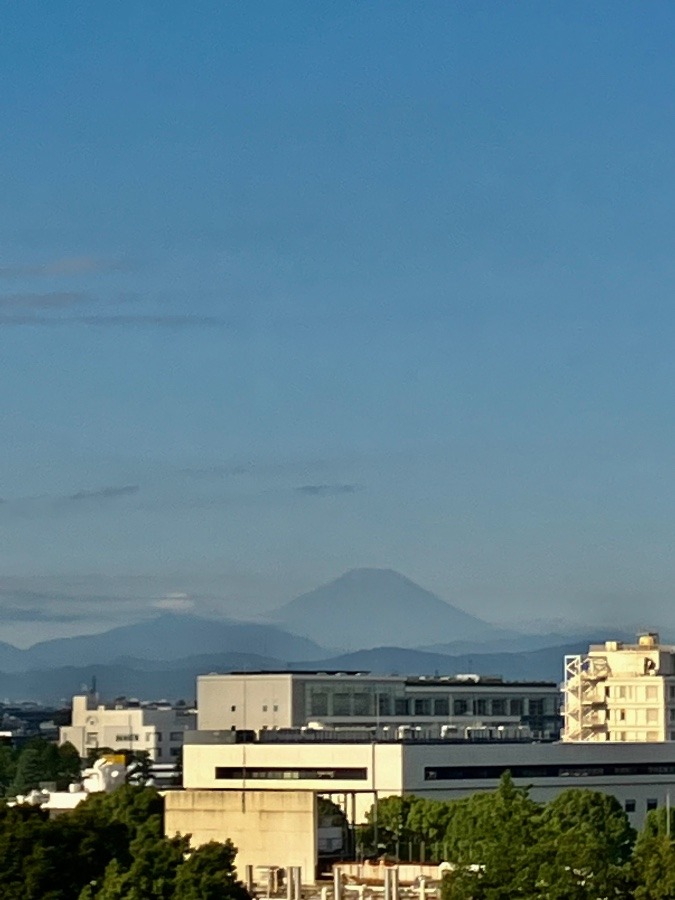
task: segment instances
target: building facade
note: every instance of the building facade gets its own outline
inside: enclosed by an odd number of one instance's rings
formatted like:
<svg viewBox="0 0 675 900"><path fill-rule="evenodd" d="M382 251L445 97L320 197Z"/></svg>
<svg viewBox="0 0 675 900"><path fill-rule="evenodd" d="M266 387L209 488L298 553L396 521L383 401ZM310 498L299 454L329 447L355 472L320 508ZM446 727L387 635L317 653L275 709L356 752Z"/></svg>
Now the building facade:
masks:
<svg viewBox="0 0 675 900"><path fill-rule="evenodd" d="M318 725L332 728L423 729L428 736L474 728L508 729L521 728L538 739L556 739L560 733L559 688L555 683L535 682L514 683L473 675L446 677L379 677L359 672L257 672L205 675L197 678L198 730L270 730Z"/></svg>
<svg viewBox="0 0 675 900"><path fill-rule="evenodd" d="M675 647L661 645L657 633L639 635L635 645L612 641L590 646L588 653L582 656L566 656L565 663L563 740L569 742L641 742L654 743L675 741Z"/></svg>
<svg viewBox="0 0 675 900"><path fill-rule="evenodd" d="M116 750L145 751L155 763L174 763L179 760L186 731L196 728L196 713L192 710L160 704L142 704L129 701L120 701L111 706L99 704L89 695L78 695L73 697L72 706L71 725L59 728L59 743L71 742L84 759L90 751L105 748Z"/></svg>
<svg viewBox="0 0 675 900"><path fill-rule="evenodd" d="M360 822L376 798L408 794L432 799L453 800L478 792L495 790L503 773L509 770L516 784L530 788L534 801L547 802L568 788L586 788L612 794L619 800L634 826L639 827L648 811L664 806L675 796L675 756L670 744L590 743L586 744L526 742L413 741L405 740L377 741L341 739L338 733L299 736L296 741L272 733L254 742L238 743L230 733L194 732L187 736L184 749L183 780L186 791L254 792L292 790L352 799L346 803L351 820Z"/></svg>

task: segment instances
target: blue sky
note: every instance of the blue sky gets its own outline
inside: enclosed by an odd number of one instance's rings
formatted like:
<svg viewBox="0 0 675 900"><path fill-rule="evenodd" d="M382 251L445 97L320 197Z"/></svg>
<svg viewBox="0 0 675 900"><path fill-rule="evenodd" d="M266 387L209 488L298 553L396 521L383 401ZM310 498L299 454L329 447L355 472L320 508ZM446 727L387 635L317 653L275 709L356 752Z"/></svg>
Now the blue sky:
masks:
<svg viewBox="0 0 675 900"><path fill-rule="evenodd" d="M675 532L674 75L675 9L668 3L321 2L163 3L26 3L6 5L0 37L3 131L0 141L0 316L2 463L0 473L0 619L4 638L24 644L50 635L92 631L175 607L213 615L256 615L355 566L393 567L467 610L495 621L621 624L675 629Z"/></svg>

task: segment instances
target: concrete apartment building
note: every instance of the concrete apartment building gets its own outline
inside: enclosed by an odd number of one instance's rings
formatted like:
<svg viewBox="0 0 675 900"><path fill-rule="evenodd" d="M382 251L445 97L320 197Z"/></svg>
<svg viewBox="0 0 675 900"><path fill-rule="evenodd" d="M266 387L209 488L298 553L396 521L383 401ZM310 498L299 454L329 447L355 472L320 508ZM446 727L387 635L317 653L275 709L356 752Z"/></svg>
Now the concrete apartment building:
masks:
<svg viewBox="0 0 675 900"><path fill-rule="evenodd" d="M77 695L73 697L71 725L59 728L59 743L71 742L83 758L92 750L100 748L122 749L134 751L146 751L155 763L175 763L181 754L185 733L196 727L196 716L193 710L161 704L142 704L131 701L119 701L112 705L99 704L91 695Z"/></svg>
<svg viewBox="0 0 675 900"><path fill-rule="evenodd" d="M452 731L463 732L468 728L515 729L521 727L537 739L556 739L560 734L559 689L555 683L535 682L505 682L498 678L488 678L471 675L448 677L381 677L359 672L259 672L203 675L197 678L198 729L206 731L243 730L256 731L304 727L310 723L331 728L375 727L380 732L419 727L428 737L439 737Z"/></svg>
<svg viewBox="0 0 675 900"><path fill-rule="evenodd" d="M563 740L569 742L627 742L654 743L675 741L675 647L660 645L658 633L640 634L635 645L612 641L590 646L588 653L582 656L566 656L565 663Z"/></svg>

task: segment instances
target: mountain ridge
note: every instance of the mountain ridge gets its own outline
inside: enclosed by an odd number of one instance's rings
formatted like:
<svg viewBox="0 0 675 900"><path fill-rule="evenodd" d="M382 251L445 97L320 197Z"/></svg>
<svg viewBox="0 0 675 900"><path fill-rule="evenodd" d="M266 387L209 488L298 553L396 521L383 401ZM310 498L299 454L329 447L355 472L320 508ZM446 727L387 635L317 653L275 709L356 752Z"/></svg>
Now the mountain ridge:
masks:
<svg viewBox="0 0 675 900"><path fill-rule="evenodd" d="M439 635L449 634L454 639L483 641L488 638L508 637L511 633L495 626L451 604L392 569L361 568L352 570L272 610L268 619L294 633L299 634L326 646L330 635L330 647L346 652L363 646L376 647L385 644L409 647L421 646L438 642Z"/></svg>

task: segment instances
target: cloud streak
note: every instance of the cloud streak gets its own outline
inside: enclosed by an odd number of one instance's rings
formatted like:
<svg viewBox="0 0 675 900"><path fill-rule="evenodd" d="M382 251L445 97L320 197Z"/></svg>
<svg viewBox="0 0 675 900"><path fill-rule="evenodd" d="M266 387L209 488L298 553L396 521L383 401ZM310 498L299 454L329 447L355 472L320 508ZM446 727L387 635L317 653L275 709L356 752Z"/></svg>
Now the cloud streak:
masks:
<svg viewBox="0 0 675 900"><path fill-rule="evenodd" d="M0 327L34 327L75 325L97 327L132 327L201 328L235 329L236 325L230 320L215 316L181 314L171 315L145 314L130 315L126 314L63 316L57 317L42 315L0 315Z"/></svg>
<svg viewBox="0 0 675 900"><path fill-rule="evenodd" d="M120 497L133 495L139 492L141 486L137 485L124 485L122 486L108 486L94 490L81 490L64 498L69 501L102 500L114 499Z"/></svg>
<svg viewBox="0 0 675 900"><path fill-rule="evenodd" d="M363 489L361 486L353 483L339 483L337 484L308 484L299 486L294 489L295 493L307 496L313 496L320 497L353 494Z"/></svg>
<svg viewBox="0 0 675 900"><path fill-rule="evenodd" d="M90 302L91 298L88 294L80 292L50 292L44 293L30 292L0 295L0 310L55 310L64 309Z"/></svg>
<svg viewBox="0 0 675 900"><path fill-rule="evenodd" d="M130 263L117 259L109 259L93 256L84 256L65 257L43 264L0 266L0 279L11 280L25 278L54 277L64 277L103 273L128 270Z"/></svg>

